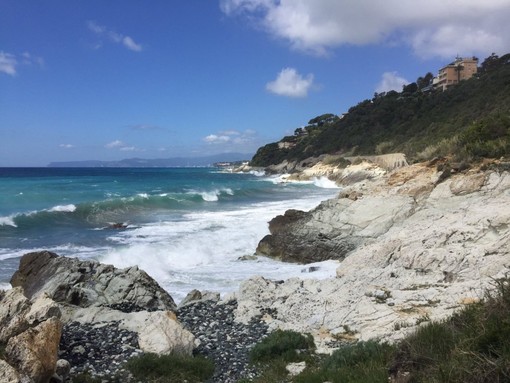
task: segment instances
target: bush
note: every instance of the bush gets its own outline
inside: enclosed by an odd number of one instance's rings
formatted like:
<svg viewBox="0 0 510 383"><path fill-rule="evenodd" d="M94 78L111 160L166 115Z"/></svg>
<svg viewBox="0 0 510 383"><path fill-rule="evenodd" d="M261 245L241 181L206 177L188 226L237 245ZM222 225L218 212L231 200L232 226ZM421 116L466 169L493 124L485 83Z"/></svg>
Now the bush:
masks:
<svg viewBox="0 0 510 383"><path fill-rule="evenodd" d="M296 378L296 383L321 383L327 381L334 383L368 382L375 383L379 382L384 383L388 382L388 370L387 365L391 360L394 353L394 347L386 343L381 344L373 341L368 341L345 346L335 352L323 362L319 369L312 371L305 371Z"/></svg>
<svg viewBox="0 0 510 383"><path fill-rule="evenodd" d="M160 383L181 382L187 381L188 383L197 382L201 382L210 378L214 372L214 364L210 361L202 357L193 357L175 354L159 355L148 353L133 358L128 361L127 366L128 370L132 373L135 378L143 381L156 382Z"/></svg>
<svg viewBox="0 0 510 383"><path fill-rule="evenodd" d="M297 350L311 350L315 348L312 336L308 333L306 336L294 331L290 331L276 330L257 344L254 347L250 352L250 360L253 362L266 362L271 361L277 358L281 358L286 362L296 362L299 358Z"/></svg>

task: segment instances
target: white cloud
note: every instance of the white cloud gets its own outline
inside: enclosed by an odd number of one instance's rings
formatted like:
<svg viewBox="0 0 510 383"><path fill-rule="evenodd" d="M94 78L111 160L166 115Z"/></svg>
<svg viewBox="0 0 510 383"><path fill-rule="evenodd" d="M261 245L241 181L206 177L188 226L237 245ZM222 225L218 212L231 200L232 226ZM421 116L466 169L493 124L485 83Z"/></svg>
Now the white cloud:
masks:
<svg viewBox="0 0 510 383"><path fill-rule="evenodd" d="M70 149L75 147L75 145L71 144L60 144L59 147L62 148L66 149Z"/></svg>
<svg viewBox="0 0 510 383"><path fill-rule="evenodd" d="M342 0L220 0L220 7L225 14L235 17L247 17L273 36L286 40L292 47L309 53L324 54L331 48L344 45L361 45L381 43L395 43L409 45L419 56L430 56L451 57L457 55L488 54L492 52L505 53L510 49L510 0L429 0L425 2L418 0L366 0L362 1Z"/></svg>
<svg viewBox="0 0 510 383"><path fill-rule="evenodd" d="M232 130L225 130L202 138L203 141L209 145L214 145L216 149L228 151L236 150L243 151L251 151L259 147L261 143L257 141L256 132L249 129L244 131Z"/></svg>
<svg viewBox="0 0 510 383"><path fill-rule="evenodd" d="M139 52L142 51L142 46L134 41L131 37L127 36L124 36L122 40L122 44L129 49L133 51Z"/></svg>
<svg viewBox="0 0 510 383"><path fill-rule="evenodd" d="M105 147L110 149L123 147L126 146L123 142L119 140L115 140L105 145Z"/></svg>
<svg viewBox="0 0 510 383"><path fill-rule="evenodd" d="M409 84L409 81L402 77L398 76L397 72L386 72L382 74L382 78L380 82L377 86L375 91L378 93L387 92L393 90L401 92L403 85Z"/></svg>
<svg viewBox="0 0 510 383"><path fill-rule="evenodd" d="M40 57L34 56L28 52L25 52L17 56L13 54L0 51L0 73L5 73L12 76L16 76L19 65L26 65L24 66L32 65L36 65L40 67L44 67L44 60Z"/></svg>
<svg viewBox="0 0 510 383"><path fill-rule="evenodd" d="M143 50L143 48L141 44L135 42L133 38L129 36L121 34L115 31L111 30L104 26L99 25L93 21L88 21L87 24L88 29L99 37L103 37L111 42L123 45L123 46L132 51L139 52ZM94 46L98 48L102 47L102 43L99 43Z"/></svg>
<svg viewBox="0 0 510 383"><path fill-rule="evenodd" d="M284 68L278 75L276 79L266 84L266 89L271 92L278 95L292 97L306 97L310 88L313 84L314 74L308 74L305 78L293 68Z"/></svg>
<svg viewBox="0 0 510 383"><path fill-rule="evenodd" d="M116 149L122 151L145 151L134 146L130 146L122 141L120 140L115 140L106 144L104 147L108 149Z"/></svg>
<svg viewBox="0 0 510 383"><path fill-rule="evenodd" d="M211 144L224 143L229 142L231 139L231 137L226 135L221 135L211 134L203 138L204 141Z"/></svg>
<svg viewBox="0 0 510 383"><path fill-rule="evenodd" d="M16 69L18 63L15 56L12 54L1 51L0 52L0 72L5 73L12 76L15 76L17 72Z"/></svg>

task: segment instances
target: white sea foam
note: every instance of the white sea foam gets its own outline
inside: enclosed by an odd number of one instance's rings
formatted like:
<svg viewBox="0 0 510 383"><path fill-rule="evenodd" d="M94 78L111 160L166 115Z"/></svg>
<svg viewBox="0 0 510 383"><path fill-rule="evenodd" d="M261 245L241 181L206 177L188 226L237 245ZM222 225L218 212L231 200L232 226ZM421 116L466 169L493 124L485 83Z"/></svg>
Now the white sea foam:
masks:
<svg viewBox="0 0 510 383"><path fill-rule="evenodd" d="M76 210L76 206L73 204L69 204L67 205L58 205L51 208L46 211L50 212L73 212Z"/></svg>
<svg viewBox="0 0 510 383"><path fill-rule="evenodd" d="M17 227L17 226L14 221L14 216L8 216L4 217L0 217L0 226L8 226Z"/></svg>
<svg viewBox="0 0 510 383"><path fill-rule="evenodd" d="M13 287L8 283L1 283L0 281L0 290L9 290Z"/></svg>
<svg viewBox="0 0 510 383"><path fill-rule="evenodd" d="M292 277L313 278L333 277L338 263L332 261L319 264L319 271L312 273L302 273L303 265L283 263L260 256L257 261L238 261L239 257L253 254L260 239L268 233L267 221L289 208L308 210L314 207L324 198L324 193L306 199L275 202L263 202L244 206L232 211L206 212L195 212L184 215L181 220L147 224L131 230L117 232L109 238L113 242L124 246L115 246L99 257L101 262L109 263L121 268L137 265L152 276L178 301L193 289L218 291L222 293L236 290L242 281L254 275L262 275L269 278L283 279Z"/></svg>
<svg viewBox="0 0 510 383"><path fill-rule="evenodd" d="M150 196L146 193L140 193L138 194L137 195L137 196L142 198L144 199L148 199L149 197Z"/></svg>
<svg viewBox="0 0 510 383"><path fill-rule="evenodd" d="M190 194L197 194L201 196L204 201L209 202L214 202L218 201L222 193L223 194L234 195L234 191L232 189L228 188L223 188L221 189L216 189L208 191L198 191L192 190L187 193Z"/></svg>
<svg viewBox="0 0 510 383"><path fill-rule="evenodd" d="M313 184L317 186L318 187L330 189L337 189L341 188L335 183L336 182L331 180L326 177L317 177L313 179Z"/></svg>
<svg viewBox="0 0 510 383"><path fill-rule="evenodd" d="M266 175L265 171L262 171L252 170L248 172L250 173L249 174L253 175L257 177L261 177Z"/></svg>

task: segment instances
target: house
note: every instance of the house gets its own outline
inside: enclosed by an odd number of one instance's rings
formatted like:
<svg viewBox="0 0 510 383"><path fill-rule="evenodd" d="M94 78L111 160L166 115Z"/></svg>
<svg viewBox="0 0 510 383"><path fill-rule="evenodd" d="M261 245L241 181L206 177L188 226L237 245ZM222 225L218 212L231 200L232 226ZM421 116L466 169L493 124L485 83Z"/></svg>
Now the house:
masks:
<svg viewBox="0 0 510 383"><path fill-rule="evenodd" d="M449 87L474 76L478 70L478 58L474 57L470 58L463 58L457 57L455 61L445 66L439 70L438 76L433 79L433 87L436 89L440 88L444 91Z"/></svg>

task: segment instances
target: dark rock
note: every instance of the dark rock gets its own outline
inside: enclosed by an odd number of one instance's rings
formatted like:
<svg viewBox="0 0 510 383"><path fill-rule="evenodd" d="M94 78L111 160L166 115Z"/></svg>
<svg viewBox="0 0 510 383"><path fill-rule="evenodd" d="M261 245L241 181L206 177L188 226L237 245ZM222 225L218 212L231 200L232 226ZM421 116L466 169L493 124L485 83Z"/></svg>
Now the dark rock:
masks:
<svg viewBox="0 0 510 383"><path fill-rule="evenodd" d="M112 266L89 260L84 261L74 258L60 257L54 253L44 251L25 254L21 259L19 268L10 280L13 287L21 286L29 299L44 293L56 302L70 304L74 306L85 307L96 305L103 305L107 306L124 305L129 306L128 312L133 311L135 307L140 307L144 310L174 310L176 306L171 296L152 278L146 273L135 266L127 269L118 269Z"/></svg>

